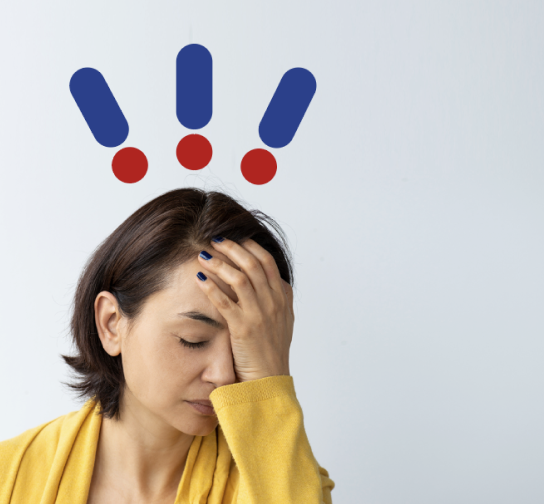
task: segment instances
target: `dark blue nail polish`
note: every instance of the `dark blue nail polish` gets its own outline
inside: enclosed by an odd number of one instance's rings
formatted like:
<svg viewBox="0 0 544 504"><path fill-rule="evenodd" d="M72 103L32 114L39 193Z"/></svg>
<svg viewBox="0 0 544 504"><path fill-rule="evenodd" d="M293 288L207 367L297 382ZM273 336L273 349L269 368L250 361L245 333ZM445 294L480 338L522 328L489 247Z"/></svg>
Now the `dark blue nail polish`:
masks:
<svg viewBox="0 0 544 504"><path fill-rule="evenodd" d="M205 281L207 279L206 275L201 272L199 272L198 271L197 276L200 280Z"/></svg>
<svg viewBox="0 0 544 504"><path fill-rule="evenodd" d="M211 255L207 252L204 250L202 250L199 255L206 260L208 260L212 258L212 255Z"/></svg>
<svg viewBox="0 0 544 504"><path fill-rule="evenodd" d="M217 242L215 243L219 243L225 240L224 239L224 238L220 236L214 236L213 238L212 236L212 241Z"/></svg>

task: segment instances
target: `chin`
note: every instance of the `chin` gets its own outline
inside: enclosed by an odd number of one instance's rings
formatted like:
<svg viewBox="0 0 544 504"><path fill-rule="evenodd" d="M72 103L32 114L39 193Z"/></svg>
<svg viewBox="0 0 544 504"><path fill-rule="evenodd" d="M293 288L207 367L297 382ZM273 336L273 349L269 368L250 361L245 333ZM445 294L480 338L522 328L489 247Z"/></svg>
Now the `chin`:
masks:
<svg viewBox="0 0 544 504"><path fill-rule="evenodd" d="M202 417L199 423L197 419L197 421L191 422L187 422L182 425L176 426L177 429L189 435L198 436L206 436L213 432L219 423L215 417Z"/></svg>

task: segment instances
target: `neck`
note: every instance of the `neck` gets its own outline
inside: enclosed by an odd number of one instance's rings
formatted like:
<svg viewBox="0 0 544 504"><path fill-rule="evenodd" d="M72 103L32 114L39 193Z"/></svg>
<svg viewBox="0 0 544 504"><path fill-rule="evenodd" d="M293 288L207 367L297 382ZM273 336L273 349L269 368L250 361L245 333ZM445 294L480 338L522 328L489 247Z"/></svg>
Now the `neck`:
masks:
<svg viewBox="0 0 544 504"><path fill-rule="evenodd" d="M181 432L141 407L129 394L124 394L121 410L120 420L103 418L98 442L93 483L97 486L122 495L124 501L140 500L149 501L168 496L175 495L184 469L188 452L195 436Z"/></svg>

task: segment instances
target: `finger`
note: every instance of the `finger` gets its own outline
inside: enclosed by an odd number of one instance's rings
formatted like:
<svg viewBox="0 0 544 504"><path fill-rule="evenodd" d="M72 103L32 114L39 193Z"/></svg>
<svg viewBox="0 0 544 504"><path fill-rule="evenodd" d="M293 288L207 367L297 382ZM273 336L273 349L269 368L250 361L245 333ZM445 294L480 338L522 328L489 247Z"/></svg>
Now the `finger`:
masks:
<svg viewBox="0 0 544 504"><path fill-rule="evenodd" d="M285 293L283 283L284 281L281 277L277 264L273 256L259 244L252 239L248 239L241 245L258 258L266 275L270 287L277 293Z"/></svg>
<svg viewBox="0 0 544 504"><path fill-rule="evenodd" d="M198 259L203 268L214 274L225 283L228 284L237 295L239 304L243 309L253 303L258 305L257 295L249 279L245 273L231 266L217 256L213 256L206 251L203 251L199 254Z"/></svg>
<svg viewBox="0 0 544 504"><path fill-rule="evenodd" d="M240 267L250 280L258 297L265 302L272 302L272 297L269 292L271 288L269 284L267 276L259 259L252 252L241 245L231 240L225 239L219 243L212 241L214 248L224 254L236 264Z"/></svg>
<svg viewBox="0 0 544 504"><path fill-rule="evenodd" d="M237 320L241 314L241 309L235 301L233 300L219 288L217 284L209 277L201 272L198 272L195 280L207 296L223 317L227 320L227 325Z"/></svg>

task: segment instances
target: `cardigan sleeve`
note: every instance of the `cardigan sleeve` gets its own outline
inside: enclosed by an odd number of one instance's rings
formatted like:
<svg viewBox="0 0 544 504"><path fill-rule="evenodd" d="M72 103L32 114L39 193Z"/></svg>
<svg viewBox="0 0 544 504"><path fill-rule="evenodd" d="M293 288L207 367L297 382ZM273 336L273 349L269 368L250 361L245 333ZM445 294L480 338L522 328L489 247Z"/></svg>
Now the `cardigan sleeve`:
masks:
<svg viewBox="0 0 544 504"><path fill-rule="evenodd" d="M335 486L326 469L320 467L313 454L304 427L302 410L295 393L293 378L286 374L218 387L209 396L239 473L237 504L332 504L331 491Z"/></svg>

